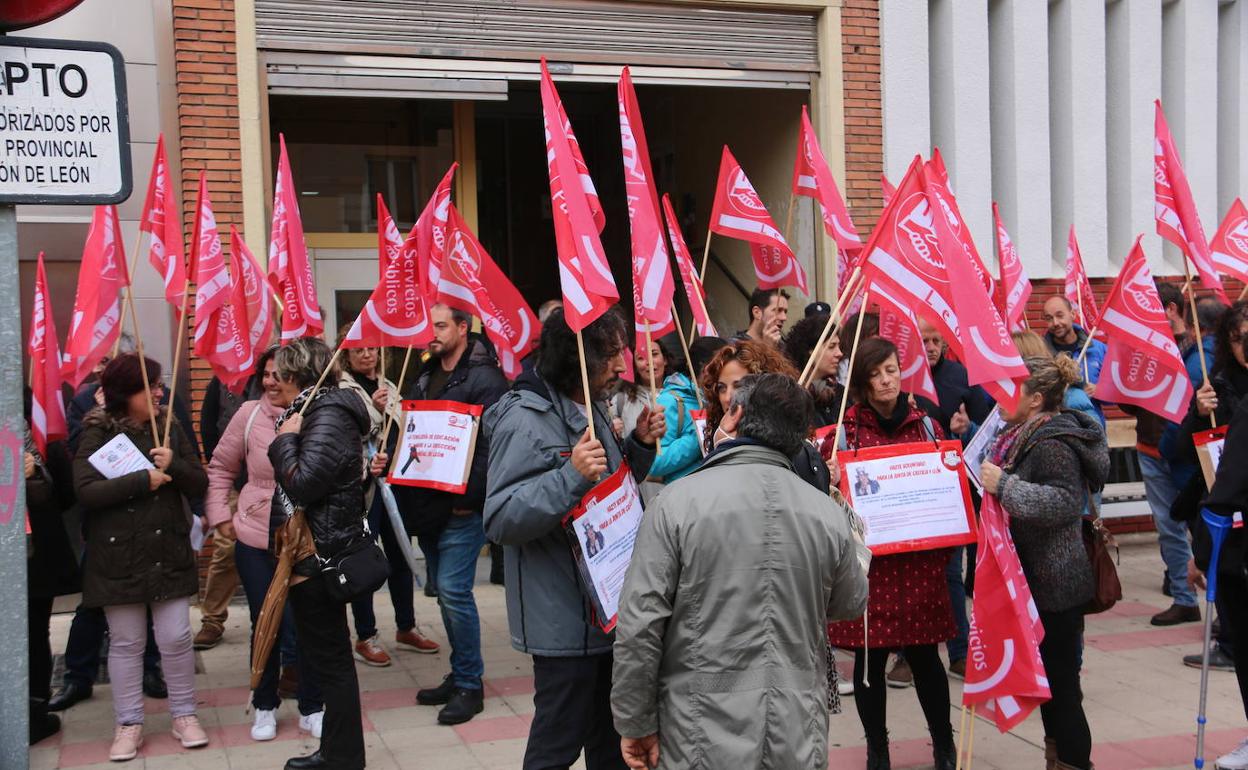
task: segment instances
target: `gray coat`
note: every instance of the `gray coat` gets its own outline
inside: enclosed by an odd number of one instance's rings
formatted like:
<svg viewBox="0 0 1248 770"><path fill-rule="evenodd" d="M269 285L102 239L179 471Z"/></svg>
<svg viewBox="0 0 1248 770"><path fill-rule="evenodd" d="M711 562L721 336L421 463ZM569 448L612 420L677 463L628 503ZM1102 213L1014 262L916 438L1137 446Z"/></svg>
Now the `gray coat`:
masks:
<svg viewBox="0 0 1248 770"><path fill-rule="evenodd" d="M1082 538L1082 516L1088 501L1088 493L1100 491L1108 478L1109 460L1105 433L1096 419L1080 412L1062 411L1037 430L1019 451L1012 468L1003 473L996 494L1010 517L1010 528L1021 563L1037 607L1045 611L1060 611L1085 604L1094 592L1093 574Z"/></svg>
<svg viewBox="0 0 1248 770"><path fill-rule="evenodd" d="M623 737L640 737L659 732L661 768L773 768L780 770L827 767L827 622L861 617L867 605L866 549L851 535L848 511L795 475L786 457L766 447L748 444L712 455L700 469L666 487L644 517L620 603L612 693L615 726Z"/></svg>
<svg viewBox="0 0 1248 770"><path fill-rule="evenodd" d="M572 467L570 451L587 428L587 418L576 403L558 393L535 373L524 373L513 388L484 414L483 427L489 451L484 521L487 538L505 547L505 587L509 626L513 647L528 654L555 657L573 657L610 653L614 638L592 623L592 609L581 584L570 543L561 525L565 516L593 486ZM610 473L618 468L626 455L635 479L645 479L655 453L630 438L621 444L615 440L604 404L594 404L596 436L604 443Z"/></svg>

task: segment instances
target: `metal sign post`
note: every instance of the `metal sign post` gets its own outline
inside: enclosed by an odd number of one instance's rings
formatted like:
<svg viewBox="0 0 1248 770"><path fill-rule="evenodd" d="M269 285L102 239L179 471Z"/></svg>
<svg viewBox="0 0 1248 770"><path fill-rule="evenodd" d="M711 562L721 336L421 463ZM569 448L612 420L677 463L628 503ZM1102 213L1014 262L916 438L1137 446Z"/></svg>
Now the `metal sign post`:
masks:
<svg viewBox="0 0 1248 770"><path fill-rule="evenodd" d="M26 565L28 544L23 466L23 342L21 328L16 203L75 205L117 203L129 197L132 185L124 70L121 53L107 44L4 37L0 34L0 587L0 716L0 768L23 770L28 767L28 663ZM61 11L76 3L60 2Z"/></svg>

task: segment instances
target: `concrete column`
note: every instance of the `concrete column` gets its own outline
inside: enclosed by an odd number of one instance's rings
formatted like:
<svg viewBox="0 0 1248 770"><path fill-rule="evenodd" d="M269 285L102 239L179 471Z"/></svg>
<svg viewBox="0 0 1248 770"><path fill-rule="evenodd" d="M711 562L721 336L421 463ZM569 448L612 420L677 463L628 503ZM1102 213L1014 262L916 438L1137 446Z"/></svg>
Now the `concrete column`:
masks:
<svg viewBox="0 0 1248 770"><path fill-rule="evenodd" d="M927 155L931 150L928 37L928 18L925 4L910 0L880 0L881 84L885 173L894 184L898 183L915 154Z"/></svg>
<svg viewBox="0 0 1248 770"><path fill-rule="evenodd" d="M1218 4L1213 0L1172 0L1163 4L1163 44L1162 99L1169 127L1174 137L1207 238L1211 237L1216 228L1221 212L1217 210L1219 114L1221 110L1218 95ZM1178 273L1182 271L1182 256L1175 246L1167 245L1166 256Z"/></svg>
<svg viewBox="0 0 1248 770"><path fill-rule="evenodd" d="M1060 274L1052 252L1053 239L1050 224L1051 188L1048 56L1046 4L1027 0L989 0L992 182L994 199L999 202L1002 216L1031 278L1045 278Z"/></svg>
<svg viewBox="0 0 1248 770"><path fill-rule="evenodd" d="M931 142L940 148L949 172L951 185L957 196L960 210L985 261L992 265L993 233L991 206L992 176L990 110L988 7L986 3L957 0L930 0L929 61L931 104Z"/></svg>
<svg viewBox="0 0 1248 770"><path fill-rule="evenodd" d="M1219 11L1218 58L1218 102L1221 107L1218 116L1218 163L1219 173L1216 216L1221 217L1236 197L1248 195L1248 117L1244 116L1248 108L1248 1L1239 0L1221 5ZM1218 225L1207 221L1206 226L1210 238Z"/></svg>
<svg viewBox="0 0 1248 770"><path fill-rule="evenodd" d="M1161 0L1111 0L1106 7L1106 32L1108 172L1108 250L1111 265L1119 265L1138 234L1144 233L1143 247L1155 274L1168 274L1172 268L1163 264L1161 241L1155 227L1153 173L1154 110L1152 102L1161 91Z"/></svg>

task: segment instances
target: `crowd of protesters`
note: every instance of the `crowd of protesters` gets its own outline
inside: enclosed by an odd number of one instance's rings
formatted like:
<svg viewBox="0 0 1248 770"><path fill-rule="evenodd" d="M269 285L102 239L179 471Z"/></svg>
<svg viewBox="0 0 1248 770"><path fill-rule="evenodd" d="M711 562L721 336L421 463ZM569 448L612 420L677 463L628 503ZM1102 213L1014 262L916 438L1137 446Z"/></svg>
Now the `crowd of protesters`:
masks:
<svg viewBox="0 0 1248 770"><path fill-rule="evenodd" d="M762 289L751 296L749 326L730 340L700 336L685 349L659 337L632 353L630 323L614 309L574 335L556 304L543 305L540 348L514 383L506 380L488 338L472 331L474 318L439 304L430 310L435 339L399 385L378 348L355 348L338 357L322 339L304 337L266 351L241 396L210 384L196 432L181 401L163 392L160 363L131 353L116 354L70 402L71 436L40 453L28 439L24 466L31 528L29 567L31 743L60 729L55 713L91 697L105 633L116 726L110 760L138 757L145 739L143 696L168 698L174 739L189 750L210 741L196 715L194 652L220 643L230 597L241 583L251 620L251 739L273 740L282 699L296 700L300 728L320 741L318 752L289 760L286 768L363 768L366 760L356 665L391 666L373 609L373 593L347 597L324 575L347 558L376 559L393 605L397 648L435 654L440 646L418 630L414 594L420 581L437 602L451 655L443 683L413 695L447 726L469 721L484 709L482 634L474 592L478 558L489 542L495 582L504 584L511 644L532 658L535 706L523 768L568 768L583 755L586 768L826 767L828 718L851 693L866 740L868 770L889 769L888 689L913 686L925 717L937 770L953 770L957 762L948 676L965 676L975 547L941 548L870 557L857 516L844 500L838 451L972 437L997 407L927 323L919 329L938 401L903 391L900 355L870 312L823 338L832 307L816 302L788 330L788 294ZM1045 632L1040 651L1053 697L1041 707L1048 767L1090 769L1092 737L1080 689L1084 612L1095 582L1081 533L1110 474L1104 406L1091 397L1106 349L1075 321L1070 301L1057 295L1044 302L1045 333L1013 336L1030 374L980 470L984 491L1002 505ZM1195 390L1187 419L1176 425L1135 409L1138 455L1173 606L1151 618L1159 626L1201 620L1195 594L1212 555L1200 508L1236 513L1244 504L1244 477L1222 473L1208 490L1193 438L1212 418L1230 426L1222 468L1248 458L1248 303L1187 302L1172 283L1157 286ZM596 484L626 465L646 505L613 632L599 625L562 521ZM485 410L463 493L384 484L404 400L455 401ZM1248 595L1241 528L1223 543L1214 667L1237 672L1248 715ZM63 683L52 693L49 621L54 596L82 592L70 630ZM88 458L121 434L151 461L152 468L108 479ZM209 530L215 544L194 636L189 605L201 589L191 532ZM1217 761L1225 770L1248 769L1247 742ZM83 553L75 557L65 513L81 517ZM176 413L167 441L157 444L148 425L166 423L166 410ZM839 681L836 649L853 658L853 680ZM426 574L412 574L411 539L425 556Z"/></svg>

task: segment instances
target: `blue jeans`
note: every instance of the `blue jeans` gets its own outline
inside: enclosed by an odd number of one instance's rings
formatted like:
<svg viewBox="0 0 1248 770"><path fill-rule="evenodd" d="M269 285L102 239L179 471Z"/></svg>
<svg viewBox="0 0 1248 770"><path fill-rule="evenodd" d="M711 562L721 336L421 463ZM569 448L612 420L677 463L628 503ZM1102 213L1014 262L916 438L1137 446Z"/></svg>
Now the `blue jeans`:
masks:
<svg viewBox="0 0 1248 770"><path fill-rule="evenodd" d="M950 663L966 659L968 649L969 621L966 606L966 593L963 575L963 560L966 548L961 546L954 549L951 559L947 566L946 574L957 634L946 643Z"/></svg>
<svg viewBox="0 0 1248 770"><path fill-rule="evenodd" d="M438 602L451 649L450 659L453 679L456 688L480 689L484 666L481 652L480 621L473 591L478 558L486 541L481 512L464 515L453 515L439 536L419 536L419 543L438 585Z"/></svg>
<svg viewBox="0 0 1248 770"><path fill-rule="evenodd" d="M275 573L276 559L265 549L257 549L237 540L234 553L235 565L248 602L252 626L252 641L254 645L254 629L266 595ZM295 646L295 635L292 608L287 601L279 631L279 635L269 656L259 683L252 695L252 706L259 710L275 710L281 702L277 691L280 672L279 663L282 648ZM313 674L300 658L296 660L299 667L299 680L297 697L300 714L307 715L321 711L324 704Z"/></svg>
<svg viewBox="0 0 1248 770"><path fill-rule="evenodd" d="M1162 558L1168 572L1173 600L1176 604L1184 606L1197 606L1197 596L1187 584L1187 566L1192 554L1189 542L1186 524L1170 518L1170 510L1178 491L1173 482L1169 463L1165 459L1155 458L1143 453L1138 453L1139 462L1145 485L1146 498L1152 513Z"/></svg>
<svg viewBox="0 0 1248 770"><path fill-rule="evenodd" d="M369 531L380 535L382 547L390 567L390 575L386 582L395 614L395 621L398 631L409 631L415 628L414 595L414 582L412 573L401 551L380 493L375 492L368 514ZM358 640L366 640L377 634L376 617L373 606L374 595L370 594L350 603Z"/></svg>

